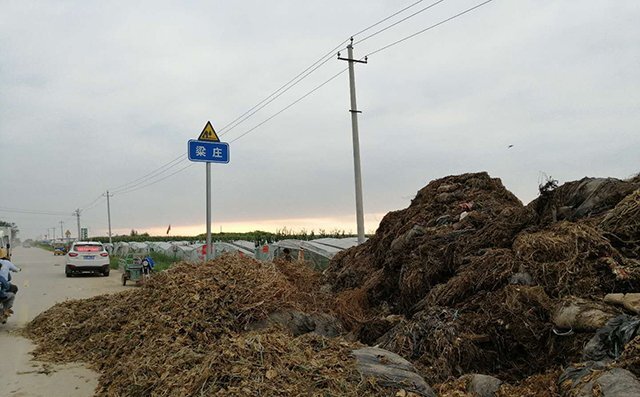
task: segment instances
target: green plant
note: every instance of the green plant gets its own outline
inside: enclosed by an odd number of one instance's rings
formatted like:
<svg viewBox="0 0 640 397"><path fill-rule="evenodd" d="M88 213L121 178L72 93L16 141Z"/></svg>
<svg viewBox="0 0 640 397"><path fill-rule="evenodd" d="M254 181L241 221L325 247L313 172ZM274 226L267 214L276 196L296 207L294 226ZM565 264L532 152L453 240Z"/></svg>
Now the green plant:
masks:
<svg viewBox="0 0 640 397"><path fill-rule="evenodd" d="M173 264L181 261L181 259L178 259L171 255L167 255L160 253L156 252L152 252L150 255L155 263L154 271L162 271L170 268Z"/></svg>
<svg viewBox="0 0 640 397"><path fill-rule="evenodd" d="M171 267L175 263L182 261L172 255L167 255L157 252L153 252L149 254L153 260L155 264L154 271L162 271L167 269ZM111 255L110 258L110 269L118 269L120 264L121 259L125 259L119 256Z"/></svg>

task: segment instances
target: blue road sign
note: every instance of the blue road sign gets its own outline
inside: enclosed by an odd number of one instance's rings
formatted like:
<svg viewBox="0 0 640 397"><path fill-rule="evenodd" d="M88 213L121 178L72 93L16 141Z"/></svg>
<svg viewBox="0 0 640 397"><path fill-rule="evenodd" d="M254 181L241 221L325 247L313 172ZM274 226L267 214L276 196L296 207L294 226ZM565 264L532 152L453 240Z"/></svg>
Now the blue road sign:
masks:
<svg viewBox="0 0 640 397"><path fill-rule="evenodd" d="M229 163L229 147L228 143L222 142L213 142L197 140L188 140L188 157L190 161L199 162L225 163Z"/></svg>

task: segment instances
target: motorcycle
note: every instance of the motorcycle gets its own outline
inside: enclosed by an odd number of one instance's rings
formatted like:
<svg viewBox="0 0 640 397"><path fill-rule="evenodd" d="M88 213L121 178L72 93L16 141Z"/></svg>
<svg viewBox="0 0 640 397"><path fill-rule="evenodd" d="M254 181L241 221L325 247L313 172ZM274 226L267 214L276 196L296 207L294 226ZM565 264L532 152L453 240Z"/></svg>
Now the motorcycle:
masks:
<svg viewBox="0 0 640 397"><path fill-rule="evenodd" d="M2 308L0 310L0 323L5 324L8 318L13 314L13 310L9 307L5 309L5 304L6 306L7 301L10 301L10 306L12 306L16 295L18 291L18 287L14 284L13 284L6 280L6 285L2 285L4 298L0 300L0 304L2 304ZM10 293L12 295L6 295ZM2 283L5 284L5 282Z"/></svg>

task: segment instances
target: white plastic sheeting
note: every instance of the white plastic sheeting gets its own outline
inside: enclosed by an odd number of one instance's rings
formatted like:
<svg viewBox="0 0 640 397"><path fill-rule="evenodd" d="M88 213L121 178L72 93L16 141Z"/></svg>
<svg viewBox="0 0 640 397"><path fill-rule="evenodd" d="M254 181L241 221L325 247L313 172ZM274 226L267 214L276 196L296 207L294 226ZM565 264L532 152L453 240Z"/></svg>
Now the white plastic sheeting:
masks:
<svg viewBox="0 0 640 397"><path fill-rule="evenodd" d="M336 248L342 250L350 248L358 245L357 237L349 237L347 238L324 238L312 240L312 242Z"/></svg>
<svg viewBox="0 0 640 397"><path fill-rule="evenodd" d="M130 248L129 249L129 253L141 255L150 253L149 252L149 247L148 243L144 242L133 242L129 243Z"/></svg>
<svg viewBox="0 0 640 397"><path fill-rule="evenodd" d="M114 245L110 243L107 243L103 244L107 252L111 255L113 255L114 247Z"/></svg>
<svg viewBox="0 0 640 397"><path fill-rule="evenodd" d="M275 258L284 256L284 249L287 248L291 251L291 256L295 259L303 259L313 264L315 268L320 269L326 268L331 258L342 249L318 243L314 241L308 241L288 239L289 240L282 240L274 244L276 248L273 254Z"/></svg>
<svg viewBox="0 0 640 397"><path fill-rule="evenodd" d="M272 260L277 257L282 257L284 248L290 248L292 259L304 258L304 260L310 262L318 269L324 269L332 257L340 251L357 245L358 240L354 237L340 239L336 238L325 238L308 241L289 239L256 247L254 242L240 240L229 242L213 242L213 254L214 258L222 255L231 253L266 261ZM178 242L119 242L114 244L111 253L115 256L125 256L129 254L139 255L156 252L182 260L195 263L205 261L205 244L200 242L176 241Z"/></svg>
<svg viewBox="0 0 640 397"><path fill-rule="evenodd" d="M174 245L176 257L183 260L188 261L193 257L196 250L194 246L188 245Z"/></svg>
<svg viewBox="0 0 640 397"><path fill-rule="evenodd" d="M173 254L172 244L168 242L151 242L149 243L148 243L150 251L152 252L156 252L160 253L164 255L169 255Z"/></svg>
<svg viewBox="0 0 640 397"><path fill-rule="evenodd" d="M238 244L234 240L234 242L214 242L215 252L215 258L225 253L236 253L242 256L247 256L253 258L255 257L255 247L253 243L251 243L251 250L246 245Z"/></svg>
<svg viewBox="0 0 640 397"><path fill-rule="evenodd" d="M129 251L129 243L125 242L116 242L118 243L114 243L114 247L113 254L115 256L125 257L124 256L128 255Z"/></svg>

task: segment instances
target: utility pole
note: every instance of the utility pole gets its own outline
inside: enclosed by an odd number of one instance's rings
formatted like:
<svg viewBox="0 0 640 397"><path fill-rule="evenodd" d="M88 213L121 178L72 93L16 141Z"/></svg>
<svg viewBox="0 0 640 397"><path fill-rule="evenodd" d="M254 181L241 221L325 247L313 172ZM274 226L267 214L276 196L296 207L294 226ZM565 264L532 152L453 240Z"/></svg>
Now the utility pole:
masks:
<svg viewBox="0 0 640 397"><path fill-rule="evenodd" d="M74 214L77 218L77 236L77 241L81 241L81 237L80 218L80 210L78 207L74 213Z"/></svg>
<svg viewBox="0 0 640 397"><path fill-rule="evenodd" d="M64 237L63 226L64 222L62 221L58 222L60 223L60 231L61 239L62 241Z"/></svg>
<svg viewBox="0 0 640 397"><path fill-rule="evenodd" d="M110 208L110 202L109 200L110 196L113 196L113 194L110 195L108 189L106 192L107 203L108 221L108 227L109 243L112 244L112 234L111 227Z"/></svg>
<svg viewBox="0 0 640 397"><path fill-rule="evenodd" d="M348 58L341 58L338 52L338 59L343 60L348 62L349 66L350 98L351 109L350 109L352 124L352 133L354 164L355 186L356 199L357 237L358 244L364 243L364 214L363 205L362 182L360 160L359 137L357 114L362 112L357 110L356 96L355 79L354 63L367 63L367 59L365 56L364 60L357 60L353 58L353 36L350 43L347 47L348 53Z"/></svg>
<svg viewBox="0 0 640 397"><path fill-rule="evenodd" d="M54 242L55 240L55 229L57 228L53 227L51 228L52 230L52 234Z"/></svg>

